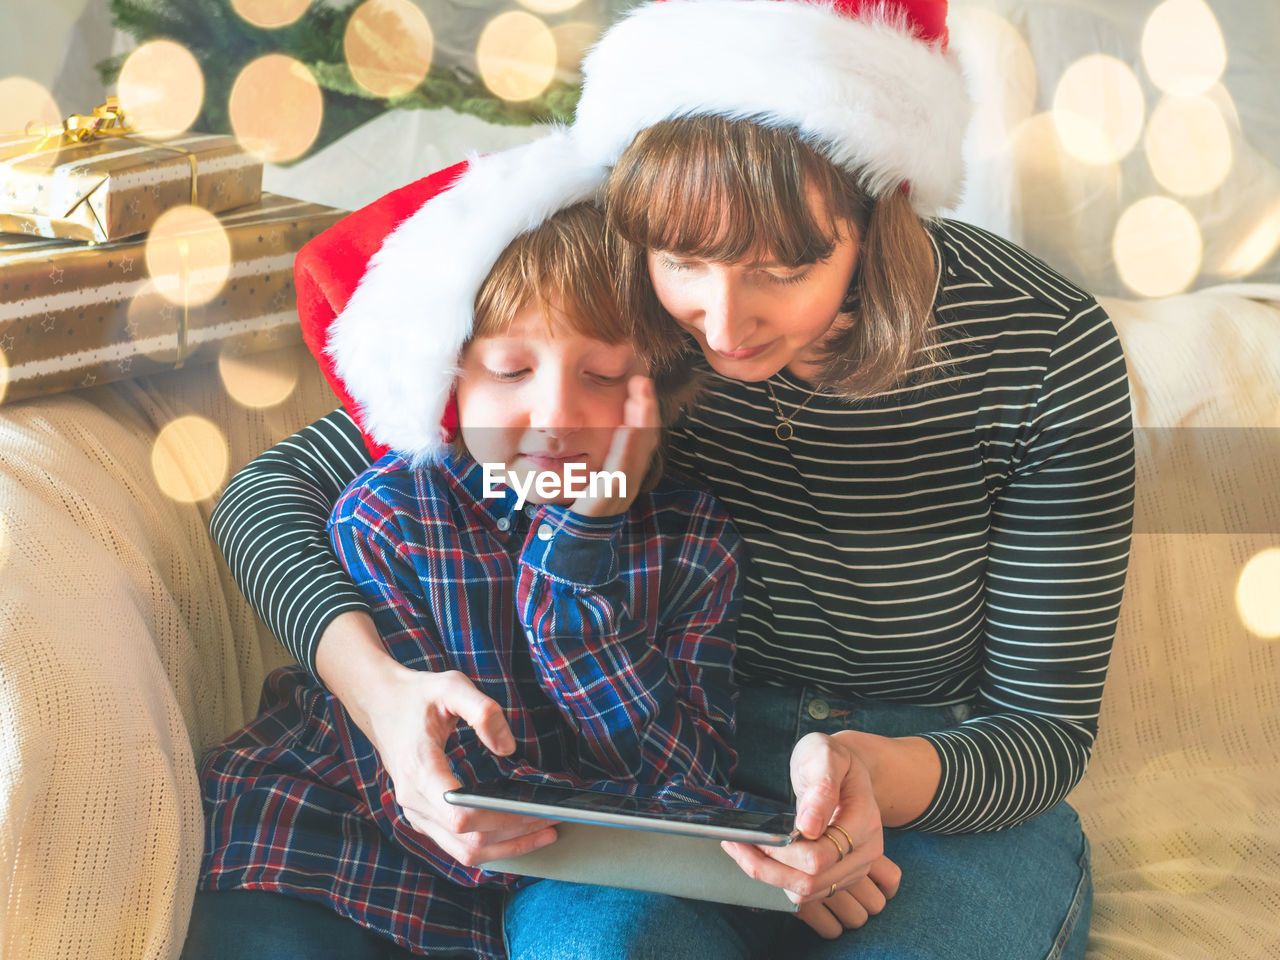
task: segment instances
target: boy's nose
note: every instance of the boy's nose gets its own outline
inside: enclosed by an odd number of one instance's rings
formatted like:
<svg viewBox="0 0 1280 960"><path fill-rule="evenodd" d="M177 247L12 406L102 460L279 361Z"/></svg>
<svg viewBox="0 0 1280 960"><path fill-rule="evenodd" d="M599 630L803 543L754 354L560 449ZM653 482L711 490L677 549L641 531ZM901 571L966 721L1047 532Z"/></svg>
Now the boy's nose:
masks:
<svg viewBox="0 0 1280 960"><path fill-rule="evenodd" d="M581 427L581 404L577 389L563 378L556 378L539 385L531 417L531 424L535 429L552 436L563 437Z"/></svg>

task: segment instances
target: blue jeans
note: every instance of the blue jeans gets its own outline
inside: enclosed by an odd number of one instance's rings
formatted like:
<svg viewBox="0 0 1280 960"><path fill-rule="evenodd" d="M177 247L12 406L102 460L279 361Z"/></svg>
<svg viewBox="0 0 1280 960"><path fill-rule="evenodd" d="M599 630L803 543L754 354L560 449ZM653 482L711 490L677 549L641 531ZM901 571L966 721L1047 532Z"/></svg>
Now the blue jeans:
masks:
<svg viewBox="0 0 1280 960"><path fill-rule="evenodd" d="M1092 904L1088 843L1074 810L1064 801L1031 821L1002 831L957 836L885 830L885 851L903 869L900 890L879 916L833 941L822 940L794 916L621 890L542 880L510 896L504 924L512 960L731 960L772 960L779 957L829 960L1079 960L1084 956ZM968 717L968 707L922 707L830 698L805 689L744 689L738 705L740 762L734 786L789 801L788 761L793 744L806 733L854 728L886 736L905 736L955 725Z"/></svg>
<svg viewBox="0 0 1280 960"><path fill-rule="evenodd" d="M407 960L415 955L334 912L326 905L273 892L257 890L198 891L195 901L181 960Z"/></svg>

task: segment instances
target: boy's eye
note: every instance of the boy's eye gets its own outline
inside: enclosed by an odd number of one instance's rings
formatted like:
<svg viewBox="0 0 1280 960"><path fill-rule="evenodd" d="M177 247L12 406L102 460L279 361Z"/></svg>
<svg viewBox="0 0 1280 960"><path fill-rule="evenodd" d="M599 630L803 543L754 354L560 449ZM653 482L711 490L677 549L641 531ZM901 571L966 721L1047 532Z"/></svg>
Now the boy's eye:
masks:
<svg viewBox="0 0 1280 960"><path fill-rule="evenodd" d="M490 376L497 381L510 382L519 380L529 372L528 368L512 370L498 370L486 368Z"/></svg>

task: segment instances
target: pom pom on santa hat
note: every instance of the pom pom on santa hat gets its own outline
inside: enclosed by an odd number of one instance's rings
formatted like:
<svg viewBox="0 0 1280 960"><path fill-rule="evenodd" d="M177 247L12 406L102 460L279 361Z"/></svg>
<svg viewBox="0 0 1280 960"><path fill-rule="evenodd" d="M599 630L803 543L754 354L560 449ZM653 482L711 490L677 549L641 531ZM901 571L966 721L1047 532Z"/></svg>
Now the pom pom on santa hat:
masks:
<svg viewBox="0 0 1280 960"><path fill-rule="evenodd" d="M565 130L559 128L538 141L476 158L395 192L343 220L310 243L298 257L299 305L304 335L338 395L363 432L368 448L376 457L390 448L416 466L436 458L446 449L448 423L441 427L451 400L460 351L473 331L475 297L503 249L516 237L535 228L560 210L596 196L607 172L598 163L585 159Z"/></svg>
<svg viewBox="0 0 1280 960"><path fill-rule="evenodd" d="M946 0L649 0L609 28L583 62L583 93L577 108L574 130L589 154L610 167L640 131L666 119L709 114L795 128L834 164L855 174L873 198L904 187L919 215L933 216L957 199L963 172L961 147L971 108L958 63L947 51Z"/></svg>

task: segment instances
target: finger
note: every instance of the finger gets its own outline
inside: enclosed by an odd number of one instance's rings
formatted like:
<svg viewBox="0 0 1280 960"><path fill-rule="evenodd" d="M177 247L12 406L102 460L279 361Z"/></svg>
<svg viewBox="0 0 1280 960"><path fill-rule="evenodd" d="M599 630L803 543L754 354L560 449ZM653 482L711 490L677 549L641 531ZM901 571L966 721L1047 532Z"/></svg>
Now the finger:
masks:
<svg viewBox="0 0 1280 960"><path fill-rule="evenodd" d="M838 890L835 894L821 902L840 923L843 929L857 929L866 924L869 918L869 914L867 910L859 900L844 890Z"/></svg>
<svg viewBox="0 0 1280 960"><path fill-rule="evenodd" d="M493 860L523 855L555 841L557 837L556 830L551 827L526 835L495 843L482 834L454 834L436 824L427 823L422 831L453 859L466 866L478 866Z"/></svg>
<svg viewBox="0 0 1280 960"><path fill-rule="evenodd" d="M854 898L868 915L877 915L885 908L887 901L886 895L881 889L868 875L862 878L847 888L845 892Z"/></svg>
<svg viewBox="0 0 1280 960"><path fill-rule="evenodd" d="M491 751L500 755L508 755L515 751L514 738L501 707L496 701L480 692L469 678L455 670L439 676L441 689L438 704L464 721L475 730L482 743Z"/></svg>
<svg viewBox="0 0 1280 960"><path fill-rule="evenodd" d="M859 872L856 866L849 864L847 859L829 870L815 875L804 872L769 857L757 846L726 842L721 845L747 875L782 889L793 903L803 903L822 898L828 893L832 884L842 885L850 883L865 874L865 864Z"/></svg>
<svg viewBox="0 0 1280 960"><path fill-rule="evenodd" d="M796 826L807 839L816 839L831 821L840 802L843 784L849 765L849 755L835 748L828 737L814 733L802 738L794 748L791 761L792 782L797 796Z"/></svg>
<svg viewBox="0 0 1280 960"><path fill-rule="evenodd" d="M659 415L655 389L651 379L641 376L632 376L628 382L628 397L624 407L624 425L636 428L655 428L659 426Z"/></svg>
<svg viewBox="0 0 1280 960"><path fill-rule="evenodd" d="M803 905L795 916L805 923L821 937L828 940L838 938L844 931L844 926L836 916L821 902Z"/></svg>
<svg viewBox="0 0 1280 960"><path fill-rule="evenodd" d="M887 899L894 897L899 889L901 878L901 868L887 857L882 856L872 863L867 874Z"/></svg>

